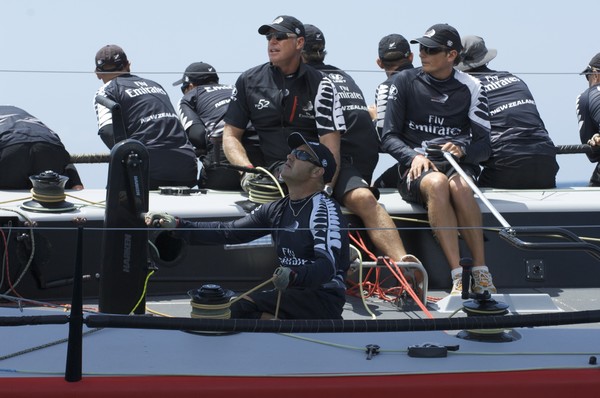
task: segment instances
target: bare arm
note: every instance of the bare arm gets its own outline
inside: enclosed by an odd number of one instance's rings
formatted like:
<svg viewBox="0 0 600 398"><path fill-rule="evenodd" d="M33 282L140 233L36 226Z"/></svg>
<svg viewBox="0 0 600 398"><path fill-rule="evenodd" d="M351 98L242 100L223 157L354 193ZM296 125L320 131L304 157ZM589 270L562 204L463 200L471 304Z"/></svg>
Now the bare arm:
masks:
<svg viewBox="0 0 600 398"><path fill-rule="evenodd" d="M244 166L244 167L252 165L242 144L242 137L245 130L233 126L229 124L225 124L223 135L223 148L226 158L232 165L239 166Z"/></svg>

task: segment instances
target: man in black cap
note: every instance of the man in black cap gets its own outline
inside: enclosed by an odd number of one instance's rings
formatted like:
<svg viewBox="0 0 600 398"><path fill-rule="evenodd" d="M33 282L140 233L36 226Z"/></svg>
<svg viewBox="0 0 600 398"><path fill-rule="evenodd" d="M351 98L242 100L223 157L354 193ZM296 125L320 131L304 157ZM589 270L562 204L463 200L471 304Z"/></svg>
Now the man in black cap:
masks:
<svg viewBox="0 0 600 398"><path fill-rule="evenodd" d="M156 189L164 185L193 186L197 185L197 158L166 92L158 83L131 74L129 61L123 49L116 45L106 45L97 52L95 59L97 77L104 83L97 92L95 96L102 96L116 102L121 106L127 138L131 138L139 141L146 146L150 157L149 174L149 189ZM109 149L116 145L113 129L112 111L100 103L95 104L98 123L98 134Z"/></svg>
<svg viewBox="0 0 600 398"><path fill-rule="evenodd" d="M585 75L589 85L588 89L577 97L576 106L577 117L580 126L579 131L581 143L592 146L593 152L586 154L591 162L597 163L596 167L590 179L589 186L600 186L600 85L600 53L597 53L590 61L587 67L583 70L581 74Z"/></svg>
<svg viewBox="0 0 600 398"><path fill-rule="evenodd" d="M327 146L334 155L337 164L340 164L340 135L345 129L343 116L339 103L339 98L332 82L318 71L303 64L301 54L305 41L305 27L299 20L291 16L283 15L277 17L272 23L259 26L258 33L266 37L269 62L250 69L240 75L236 82L231 102L226 114L223 141L224 153L232 165L250 167L257 166L271 166L285 161L287 154L287 137L293 132L300 132L307 140L318 141ZM241 140L248 122L252 124L260 139L260 147L263 157L262 164L250 159ZM325 188L331 195L336 177Z"/></svg>
<svg viewBox="0 0 600 398"><path fill-rule="evenodd" d="M199 187L212 189L227 190L238 190L240 186L240 175L238 171L227 168L228 162L222 150L222 137L225 123L223 119L230 102L234 86L219 84L219 77L214 67L204 62L194 62L187 67L182 78L172 84L176 86L181 85L181 90L184 95L179 102L177 112L184 128L202 163L202 168L199 181ZM244 148L251 154L259 151L256 133L247 128L243 138Z"/></svg>
<svg viewBox="0 0 600 398"><path fill-rule="evenodd" d="M379 140L373 124L362 92L350 75L335 66L325 64L324 59L326 54L324 33L314 25L304 24L306 35L302 57L304 62L322 72L333 82L340 96L340 101L346 125L346 131L341 137L341 162L339 174L333 192L333 197L354 213L363 221L372 242L384 255L397 261L419 261L413 256L408 257L402 241L393 221L383 207L378 202L379 190L370 187L371 178L378 161Z"/></svg>
<svg viewBox="0 0 600 398"><path fill-rule="evenodd" d="M457 69L472 75L480 80L487 94L490 112L492 156L482 163L483 169L478 180L478 186L511 189L539 189L554 188L556 184L556 177L559 167L556 161L556 148L550 137L540 116L533 96L525 82L509 72L492 70L487 67L488 62L495 58L497 51L486 47L484 40L478 36L464 36L462 40L463 49Z"/></svg>
<svg viewBox="0 0 600 398"><path fill-rule="evenodd" d="M70 177L65 186L70 189L81 190L83 186L79 175L58 135L38 119L18 107L5 105L0 107L0 170L0 189L32 189L32 183L29 177L51 170L55 172Z"/></svg>
<svg viewBox="0 0 600 398"><path fill-rule="evenodd" d="M281 176L286 183L289 191L289 196L263 205L252 213L238 220L226 222L194 222L177 218L165 213L147 213L145 219L147 226L158 225L163 228L177 228L171 233L194 244L214 244L250 242L270 233L275 243L280 264L275 270L273 283L277 289L252 293L231 305L231 318L258 318L269 319L275 316L282 319L340 319L345 301L345 279L349 264L349 247L347 225L338 203L323 192L324 185L332 180L336 171L336 163L333 155L326 146L306 139L299 133L294 132L287 137L290 152L281 171Z"/></svg>
<svg viewBox="0 0 600 398"><path fill-rule="evenodd" d="M382 134L382 148L399 162L399 192L404 200L423 205L428 211L429 220L451 269L453 283L452 294L462 291L459 243L456 228L461 227L461 235L467 244L474 262L471 290L476 293L482 293L485 289L491 293L497 292L485 262L481 212L470 187L443 156L431 154L424 150L431 146L450 153L458 159L463 170L474 178L479 174L479 163L490 157L490 123L486 96L481 84L477 79L454 69L462 49L461 39L456 29L447 24L436 24L427 30L422 37L412 40L411 43L420 45L419 51L422 67L406 70L396 75L391 85Z"/></svg>
<svg viewBox="0 0 600 398"><path fill-rule="evenodd" d="M372 119L375 121L378 134L381 136L389 92L390 87L395 74L403 70L413 68L413 55L408 42L401 34L391 34L383 37L378 44L378 57L376 61L377 65L385 71L387 78L383 83L379 84L376 90L375 103L370 109ZM392 166L376 179L372 186L379 188L396 188L398 184L398 178L397 165Z"/></svg>

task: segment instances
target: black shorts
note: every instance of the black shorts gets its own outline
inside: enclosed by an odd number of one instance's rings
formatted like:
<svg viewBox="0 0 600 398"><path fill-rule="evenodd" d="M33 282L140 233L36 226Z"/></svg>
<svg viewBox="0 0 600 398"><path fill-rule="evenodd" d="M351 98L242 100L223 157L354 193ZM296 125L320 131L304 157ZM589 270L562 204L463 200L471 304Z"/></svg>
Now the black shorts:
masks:
<svg viewBox="0 0 600 398"><path fill-rule="evenodd" d="M292 287L283 291L281 297L278 315L278 319L342 319L342 313L345 302L345 292L341 289L338 291L331 289L318 289L298 288ZM245 299L240 300L232 306L232 315L242 318L255 318L256 314L263 313L275 314L278 296L278 290L274 289L273 290L251 293L249 296L254 302L253 310L247 310L247 315L238 311L239 307L251 308L247 305L243 305L233 308Z"/></svg>
<svg viewBox="0 0 600 398"><path fill-rule="evenodd" d="M340 169L334 189L333 196L339 204L343 204L343 198L346 193L358 188L368 188L378 200L380 194L378 189L370 186L370 181L372 174L372 170L368 173L368 168L366 169L358 164L354 164L347 158L342 158Z"/></svg>
<svg viewBox="0 0 600 398"><path fill-rule="evenodd" d="M426 208L428 207L425 199L421 196L420 183L425 176L436 171L431 169L422 173L420 177L416 180L408 181L407 177L410 169L406 168L402 173L398 186L398 190L401 196L405 201L419 204ZM434 160L433 162L438 169L438 171L444 174L449 178L458 173L449 162L442 160ZM463 171L475 181L478 173L474 166L468 164L460 165Z"/></svg>
<svg viewBox="0 0 600 398"><path fill-rule="evenodd" d="M539 189L554 188L556 185L556 177L559 167L554 156L538 155L525 155L521 156L514 156L502 158L492 158L486 162L477 184L482 187L487 187L509 189Z"/></svg>
<svg viewBox="0 0 600 398"><path fill-rule="evenodd" d="M0 150L0 166L3 171L0 175L0 189L30 189L32 185L28 177L50 170L60 174L65 174L65 168L70 162L70 155L64 148L44 142L37 142L35 143L25 143L12 145ZM66 187L70 187L68 180Z"/></svg>

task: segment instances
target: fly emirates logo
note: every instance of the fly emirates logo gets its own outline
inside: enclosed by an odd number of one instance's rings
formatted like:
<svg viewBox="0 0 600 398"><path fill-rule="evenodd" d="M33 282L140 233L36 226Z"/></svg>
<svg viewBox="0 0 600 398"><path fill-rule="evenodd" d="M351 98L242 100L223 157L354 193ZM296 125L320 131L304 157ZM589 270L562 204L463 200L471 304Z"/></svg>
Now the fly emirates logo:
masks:
<svg viewBox="0 0 600 398"><path fill-rule="evenodd" d="M136 88L132 88L124 90L128 96L132 98L148 94L158 94L167 95L166 91L160 87L153 86L149 86L146 82L142 81L137 81L133 83L138 87Z"/></svg>
<svg viewBox="0 0 600 398"><path fill-rule="evenodd" d="M461 128L455 127L443 126L445 118L433 115L429 115L428 120L428 124L418 124L413 121L408 122L410 130L424 132L441 136L456 136L461 134Z"/></svg>

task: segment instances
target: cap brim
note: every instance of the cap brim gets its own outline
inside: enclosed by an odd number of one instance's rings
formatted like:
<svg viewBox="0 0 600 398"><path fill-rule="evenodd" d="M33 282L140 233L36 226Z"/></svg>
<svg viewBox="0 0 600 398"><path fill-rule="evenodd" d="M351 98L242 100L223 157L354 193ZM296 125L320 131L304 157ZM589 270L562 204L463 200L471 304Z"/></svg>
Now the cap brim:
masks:
<svg viewBox="0 0 600 398"><path fill-rule="evenodd" d="M302 134L297 132L293 132L288 138L287 142L290 149L294 149L300 146L305 145L309 148L310 151L312 156L316 159L320 159L320 158L314 151Z"/></svg>
<svg viewBox="0 0 600 398"><path fill-rule="evenodd" d="M174 85L172 86L177 86L182 84L183 83L183 79L184 78L180 79L172 84Z"/></svg>
<svg viewBox="0 0 600 398"><path fill-rule="evenodd" d="M428 37L422 37L420 38L414 39L409 42L412 44L416 44L418 43L423 45L426 47L435 48L444 46Z"/></svg>
<svg viewBox="0 0 600 398"><path fill-rule="evenodd" d="M283 27L283 26L276 24L272 24L274 25L263 25L259 27L258 32L258 33L262 35L266 35L272 29L273 29L279 32L291 33L295 33L290 30Z"/></svg>

